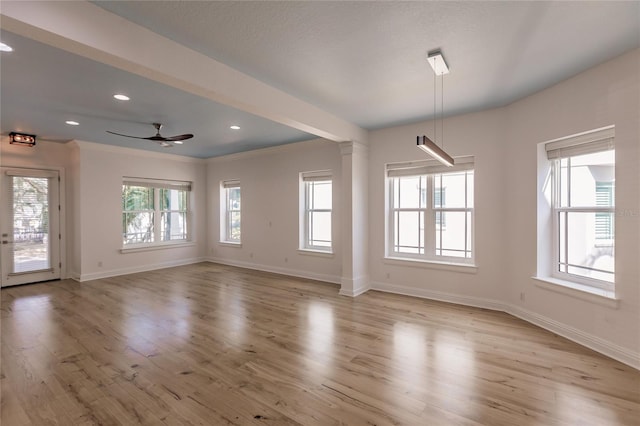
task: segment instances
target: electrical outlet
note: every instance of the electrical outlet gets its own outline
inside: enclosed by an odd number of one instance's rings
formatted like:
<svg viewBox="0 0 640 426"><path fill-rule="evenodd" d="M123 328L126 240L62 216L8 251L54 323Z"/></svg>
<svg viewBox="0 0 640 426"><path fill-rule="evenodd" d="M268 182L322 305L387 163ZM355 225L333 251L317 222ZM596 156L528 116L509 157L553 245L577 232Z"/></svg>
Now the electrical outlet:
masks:
<svg viewBox="0 0 640 426"><path fill-rule="evenodd" d="M386 274L386 278L389 279L390 279L390 274L388 271Z"/></svg>
<svg viewBox="0 0 640 426"><path fill-rule="evenodd" d="M285 264L286 263L288 262L288 258L286 256L284 259Z"/></svg>
<svg viewBox="0 0 640 426"><path fill-rule="evenodd" d="M99 267L103 267L103 263L102 261L98 261L97 266Z"/></svg>
<svg viewBox="0 0 640 426"><path fill-rule="evenodd" d="M520 295L520 300L521 302L525 302L526 296L525 292L521 292Z"/></svg>

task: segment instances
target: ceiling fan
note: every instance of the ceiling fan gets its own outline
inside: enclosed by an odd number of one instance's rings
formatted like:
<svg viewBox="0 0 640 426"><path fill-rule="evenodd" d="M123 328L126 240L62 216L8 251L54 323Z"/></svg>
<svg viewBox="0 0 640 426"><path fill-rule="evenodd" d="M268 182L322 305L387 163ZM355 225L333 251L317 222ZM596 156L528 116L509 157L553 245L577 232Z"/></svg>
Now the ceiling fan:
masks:
<svg viewBox="0 0 640 426"><path fill-rule="evenodd" d="M105 131L108 133L120 136L139 139L149 140L153 141L157 143L163 147L172 147L173 145L171 142L178 144L182 144L182 141L193 138L194 134L185 134L168 137L165 137L160 134L160 130L162 127L162 123L153 123L153 125L156 130L156 135L149 137L140 137L122 134L110 131Z"/></svg>

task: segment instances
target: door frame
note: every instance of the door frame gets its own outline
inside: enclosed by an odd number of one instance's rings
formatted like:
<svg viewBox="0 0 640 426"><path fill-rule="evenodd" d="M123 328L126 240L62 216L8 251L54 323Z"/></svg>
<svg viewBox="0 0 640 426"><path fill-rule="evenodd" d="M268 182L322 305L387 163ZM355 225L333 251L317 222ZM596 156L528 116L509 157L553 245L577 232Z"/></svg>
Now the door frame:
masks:
<svg viewBox="0 0 640 426"><path fill-rule="evenodd" d="M65 167L52 166L42 165L44 166L31 165L27 166L6 164L0 164L1 169L11 169L24 170L26 174L30 171L50 171L57 172L59 177L58 190L58 202L60 207L59 212L59 223L58 227L60 236L59 243L59 262L61 263L60 272L60 279L64 279L68 278L67 271L67 217L66 180ZM2 172L0 172L0 189L4 184L4 180L8 177ZM4 273L0 270L0 287L4 287Z"/></svg>

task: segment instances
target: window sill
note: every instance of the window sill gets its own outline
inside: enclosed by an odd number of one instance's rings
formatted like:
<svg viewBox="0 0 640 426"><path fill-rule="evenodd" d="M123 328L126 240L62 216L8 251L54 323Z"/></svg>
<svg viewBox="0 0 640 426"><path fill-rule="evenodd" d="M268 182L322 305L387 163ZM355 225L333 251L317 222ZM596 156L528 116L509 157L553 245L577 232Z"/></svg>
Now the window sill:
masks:
<svg viewBox="0 0 640 426"><path fill-rule="evenodd" d="M227 246L231 247L240 248L242 247L242 243L238 242L223 241L219 241L218 244L223 246Z"/></svg>
<svg viewBox="0 0 640 426"><path fill-rule="evenodd" d="M124 254L131 253L150 251L167 249L188 247L195 246L195 242L188 241L188 242L165 243L161 244L144 246L140 246L124 247L120 249L120 253Z"/></svg>
<svg viewBox="0 0 640 426"><path fill-rule="evenodd" d="M443 262L428 260L415 259L391 257L385 257L383 261L386 264L401 266L408 266L449 271L471 274L476 274L478 270L477 266L473 264L458 263L450 262Z"/></svg>
<svg viewBox="0 0 640 426"><path fill-rule="evenodd" d="M582 284L550 277L531 277L536 281L535 285L538 287L563 294L587 301L602 305L614 309L618 309L620 299L615 298L615 292L595 288Z"/></svg>
<svg viewBox="0 0 640 426"><path fill-rule="evenodd" d="M334 256L334 252L332 251L328 251L309 249L304 249L300 248L299 250L298 248L298 253L304 255L315 256L329 258L333 258Z"/></svg>

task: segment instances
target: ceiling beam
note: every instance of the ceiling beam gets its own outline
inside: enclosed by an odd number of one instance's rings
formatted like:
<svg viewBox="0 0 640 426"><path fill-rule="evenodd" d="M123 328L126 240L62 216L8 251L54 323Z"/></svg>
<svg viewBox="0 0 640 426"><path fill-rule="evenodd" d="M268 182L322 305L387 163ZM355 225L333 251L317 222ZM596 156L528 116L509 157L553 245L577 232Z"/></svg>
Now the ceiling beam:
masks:
<svg viewBox="0 0 640 426"><path fill-rule="evenodd" d="M0 11L0 26L5 30L144 77L211 100L335 142L356 141L367 143L367 131L351 123L236 70L224 64L175 42L86 1L76 2L3 2Z"/></svg>

